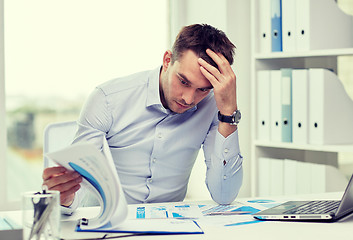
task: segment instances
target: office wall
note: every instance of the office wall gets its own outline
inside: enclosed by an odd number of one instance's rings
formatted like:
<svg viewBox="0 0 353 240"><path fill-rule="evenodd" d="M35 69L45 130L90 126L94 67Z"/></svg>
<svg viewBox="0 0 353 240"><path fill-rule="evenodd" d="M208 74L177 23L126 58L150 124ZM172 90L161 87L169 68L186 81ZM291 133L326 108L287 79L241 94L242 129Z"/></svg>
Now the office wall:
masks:
<svg viewBox="0 0 353 240"><path fill-rule="evenodd" d="M179 1L171 1L171 41L173 41L177 33L182 26L197 23L206 23L214 26L224 31L230 39L237 47L235 61L233 68L237 76L237 88L238 106L242 113L243 117L239 126L239 133L241 153L244 157L244 181L239 196L242 197L250 196L250 125L250 32L250 1L238 0L220 0L216 1L210 0L183 0ZM210 197L204 183L206 168L204 162L203 153L201 150L193 170L189 185L189 189L187 197L193 199L206 199Z"/></svg>
<svg viewBox="0 0 353 240"><path fill-rule="evenodd" d="M0 117L0 128L2 132L5 127L5 117L4 119L5 113L5 95L4 86L5 88L4 79L4 4L3 0L0 0ZM5 166L6 154L5 144L0 144L0 192L2 193L6 192L6 170ZM0 142L5 142L6 140L5 134L4 134L0 132ZM0 210L5 203L5 199L1 197L0 200Z"/></svg>

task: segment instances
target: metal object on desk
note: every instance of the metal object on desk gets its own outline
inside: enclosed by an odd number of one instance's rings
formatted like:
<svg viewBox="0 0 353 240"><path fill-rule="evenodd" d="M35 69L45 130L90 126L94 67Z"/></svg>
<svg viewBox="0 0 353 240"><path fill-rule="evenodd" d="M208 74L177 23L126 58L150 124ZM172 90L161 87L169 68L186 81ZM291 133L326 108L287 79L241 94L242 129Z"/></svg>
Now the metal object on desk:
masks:
<svg viewBox="0 0 353 240"><path fill-rule="evenodd" d="M43 192L34 193L32 192L28 192L23 194L22 208L23 212L23 240L32 239L59 239L60 231L60 193L57 191L47 191L43 190Z"/></svg>

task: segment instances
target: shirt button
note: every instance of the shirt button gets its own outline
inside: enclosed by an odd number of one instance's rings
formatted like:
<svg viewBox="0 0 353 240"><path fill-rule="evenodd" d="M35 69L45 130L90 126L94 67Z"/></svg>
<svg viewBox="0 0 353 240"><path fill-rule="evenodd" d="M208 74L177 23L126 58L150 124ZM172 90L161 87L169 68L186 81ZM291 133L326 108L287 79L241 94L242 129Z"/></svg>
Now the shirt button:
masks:
<svg viewBox="0 0 353 240"><path fill-rule="evenodd" d="M146 180L149 182L147 183L152 183L154 181L150 178Z"/></svg>
<svg viewBox="0 0 353 240"><path fill-rule="evenodd" d="M225 176L224 174L223 179L226 180L227 178L226 174Z"/></svg>
<svg viewBox="0 0 353 240"><path fill-rule="evenodd" d="M153 158L152 161L154 163L158 160L155 158Z"/></svg>
<svg viewBox="0 0 353 240"><path fill-rule="evenodd" d="M230 152L229 151L229 149L225 148L224 151L226 153Z"/></svg>
<svg viewBox="0 0 353 240"><path fill-rule="evenodd" d="M162 133L158 133L158 136L157 137L161 139L162 137Z"/></svg>

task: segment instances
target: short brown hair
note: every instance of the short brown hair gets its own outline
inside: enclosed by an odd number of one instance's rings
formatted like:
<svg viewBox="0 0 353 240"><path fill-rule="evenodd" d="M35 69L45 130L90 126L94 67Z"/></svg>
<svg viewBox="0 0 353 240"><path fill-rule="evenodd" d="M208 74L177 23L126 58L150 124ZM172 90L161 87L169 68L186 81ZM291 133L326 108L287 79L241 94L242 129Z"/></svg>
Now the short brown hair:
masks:
<svg viewBox="0 0 353 240"><path fill-rule="evenodd" d="M216 29L216 28L206 24L194 24L187 26L183 27L177 36L172 49L172 63L178 60L186 50L191 50L198 56L202 58L210 64L217 68L218 68L217 64L207 55L206 50L208 48L217 53L221 53L228 61L232 65L234 60L233 58L235 46L228 38L223 31Z"/></svg>

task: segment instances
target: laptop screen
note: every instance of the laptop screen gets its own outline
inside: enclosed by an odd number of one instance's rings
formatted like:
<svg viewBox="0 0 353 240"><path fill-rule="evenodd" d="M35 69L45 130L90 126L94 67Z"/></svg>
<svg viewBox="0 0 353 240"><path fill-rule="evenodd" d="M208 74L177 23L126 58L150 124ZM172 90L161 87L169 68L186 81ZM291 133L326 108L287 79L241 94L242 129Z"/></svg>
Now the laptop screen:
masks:
<svg viewBox="0 0 353 240"><path fill-rule="evenodd" d="M353 174L350 179L349 183L342 198L342 200L337 210L335 218L338 218L349 213L353 211Z"/></svg>

